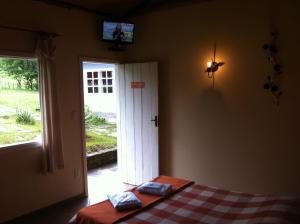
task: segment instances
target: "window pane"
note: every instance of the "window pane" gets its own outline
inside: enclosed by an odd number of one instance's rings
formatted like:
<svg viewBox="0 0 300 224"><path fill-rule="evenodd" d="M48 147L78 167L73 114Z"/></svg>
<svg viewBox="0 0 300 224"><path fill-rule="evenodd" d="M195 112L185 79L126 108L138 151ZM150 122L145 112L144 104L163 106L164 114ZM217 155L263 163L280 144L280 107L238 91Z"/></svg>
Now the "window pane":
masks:
<svg viewBox="0 0 300 224"><path fill-rule="evenodd" d="M88 86L92 86L92 80L87 80L88 82Z"/></svg>
<svg viewBox="0 0 300 224"><path fill-rule="evenodd" d="M102 71L102 77L105 78L106 76L106 72L104 71Z"/></svg>
<svg viewBox="0 0 300 224"><path fill-rule="evenodd" d="M94 87L94 93L98 93L99 92L98 87Z"/></svg>
<svg viewBox="0 0 300 224"><path fill-rule="evenodd" d="M107 82L108 80L108 85L112 85L112 79L108 79Z"/></svg>
<svg viewBox="0 0 300 224"><path fill-rule="evenodd" d="M92 78L92 72L87 72L87 76L88 78Z"/></svg>
<svg viewBox="0 0 300 224"><path fill-rule="evenodd" d="M94 85L97 86L98 84L98 79L95 79L94 81Z"/></svg>
<svg viewBox="0 0 300 224"><path fill-rule="evenodd" d="M94 78L98 78L98 72L93 72L93 74Z"/></svg>
<svg viewBox="0 0 300 224"><path fill-rule="evenodd" d="M107 93L107 87L103 87L102 89L103 91L101 92L106 93Z"/></svg>
<svg viewBox="0 0 300 224"><path fill-rule="evenodd" d="M92 87L88 87L88 93L93 93L93 88Z"/></svg>
<svg viewBox="0 0 300 224"><path fill-rule="evenodd" d="M8 58L4 57L0 57L0 148L7 145L12 145L24 142L40 140L41 128L41 123L40 104L39 100L40 96L38 82L38 64L36 59Z"/></svg>
<svg viewBox="0 0 300 224"><path fill-rule="evenodd" d="M107 77L111 78L112 76L112 71L107 71Z"/></svg>
<svg viewBox="0 0 300 224"><path fill-rule="evenodd" d="M108 93L112 93L113 92L113 88L112 87L108 87Z"/></svg>
<svg viewBox="0 0 300 224"><path fill-rule="evenodd" d="M102 85L106 85L107 81L106 83L106 79L102 79Z"/></svg>

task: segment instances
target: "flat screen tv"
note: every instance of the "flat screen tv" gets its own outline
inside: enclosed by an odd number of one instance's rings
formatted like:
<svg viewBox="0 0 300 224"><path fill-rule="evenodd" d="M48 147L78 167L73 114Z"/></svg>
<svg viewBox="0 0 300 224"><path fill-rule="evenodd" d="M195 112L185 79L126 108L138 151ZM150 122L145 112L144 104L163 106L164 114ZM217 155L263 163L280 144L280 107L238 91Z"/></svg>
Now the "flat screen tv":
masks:
<svg viewBox="0 0 300 224"><path fill-rule="evenodd" d="M134 24L130 23L120 22L107 21L103 21L102 26L102 40L112 42L126 44L132 44L134 41Z"/></svg>

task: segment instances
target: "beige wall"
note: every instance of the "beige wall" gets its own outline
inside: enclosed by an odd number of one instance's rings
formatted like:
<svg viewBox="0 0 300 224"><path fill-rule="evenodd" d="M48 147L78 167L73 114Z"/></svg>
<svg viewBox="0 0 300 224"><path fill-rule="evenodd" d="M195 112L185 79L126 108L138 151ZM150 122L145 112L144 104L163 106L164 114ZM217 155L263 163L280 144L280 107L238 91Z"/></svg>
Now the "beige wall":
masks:
<svg viewBox="0 0 300 224"><path fill-rule="evenodd" d="M262 89L269 67L266 61L266 56L260 46L269 39L271 19L268 2L259 0L245 3L232 0L225 1L215 0L204 3L153 13L136 19L136 43L126 52L128 61L139 61L156 60L160 62L159 70L160 74L160 159L161 173L192 179L199 183L238 190L267 193L294 195L300 196L300 175L299 110L300 94L297 90L300 80L298 68L299 37L299 3L295 1L284 1L272 7L277 11L273 19L280 29L280 55L284 65L283 95L280 107L274 106L270 95ZM98 39L96 17L77 11L70 11L30 1L12 0L0 5L0 24L40 29L55 32L63 35L57 39L57 83L63 132L63 142L66 169L44 177L40 172L40 160L41 152L37 149L0 151L0 202L0 222L82 193L83 189L83 180L74 178L74 168L82 169L80 117L79 119L80 103L79 56L119 59L123 56L107 51L107 46ZM0 29L0 49L32 51L35 43L32 35ZM212 45L215 39L218 43L217 56L227 63L216 74L216 86L212 90L211 83L204 72L206 61L211 57ZM78 112L73 120L71 115L73 111Z"/></svg>
<svg viewBox="0 0 300 224"><path fill-rule="evenodd" d="M300 98L299 85L300 81L298 55L300 51L299 12L300 4L296 1L256 1L215 0L160 12L156 12L133 19L137 22L136 44L127 53L128 61L140 61L155 60L159 61L160 103L160 173L192 179L202 184L243 191L300 196L300 125L299 108ZM281 59L284 66L283 95L280 107L273 106L272 97L262 87L270 68L266 60L266 55L261 46L270 39L269 35L272 24L276 25L280 32L279 46ZM226 63L216 74L216 85L212 90L212 83L204 72L206 63L212 55L212 48L214 40L218 42L217 57Z"/></svg>
<svg viewBox="0 0 300 224"><path fill-rule="evenodd" d="M101 41L99 35L99 30L97 26L97 17L81 12L74 10L68 10L46 5L29 0L11 0L4 3L1 2L0 13L0 24L23 27L40 30L59 33L61 37L57 38L57 54L55 59L57 74L57 84L60 107L60 113L62 124L63 146L65 157L65 169L54 174L50 174L46 176L40 173L41 158L41 151L38 149L0 151L0 222L29 212L54 203L83 193L83 181L82 176L79 178L74 178L74 168L80 169L82 175L82 166L80 116L80 80L79 57L84 56L119 60L123 55L113 53L107 50L108 46ZM0 29L0 50L7 49L21 51L31 51L34 49L35 39L33 35L20 32L9 31ZM75 117L70 116L75 110Z"/></svg>

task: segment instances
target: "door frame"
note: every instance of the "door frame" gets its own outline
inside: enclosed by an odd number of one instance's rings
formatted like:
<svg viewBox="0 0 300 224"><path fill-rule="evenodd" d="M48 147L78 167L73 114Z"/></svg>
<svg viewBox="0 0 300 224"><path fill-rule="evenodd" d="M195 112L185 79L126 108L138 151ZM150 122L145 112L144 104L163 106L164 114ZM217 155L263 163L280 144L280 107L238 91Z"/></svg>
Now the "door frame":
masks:
<svg viewBox="0 0 300 224"><path fill-rule="evenodd" d="M80 118L81 136L81 142L82 162L83 169L82 176L83 182L84 194L87 198L88 194L88 187L87 166L86 145L86 141L85 137L86 133L85 126L85 121L84 102L84 98L83 77L83 62L85 61L93 63L101 63L114 64L118 64L122 63L118 60L112 59L97 58L89 57L79 57L80 80L80 84L79 88L80 92L80 110L79 114Z"/></svg>

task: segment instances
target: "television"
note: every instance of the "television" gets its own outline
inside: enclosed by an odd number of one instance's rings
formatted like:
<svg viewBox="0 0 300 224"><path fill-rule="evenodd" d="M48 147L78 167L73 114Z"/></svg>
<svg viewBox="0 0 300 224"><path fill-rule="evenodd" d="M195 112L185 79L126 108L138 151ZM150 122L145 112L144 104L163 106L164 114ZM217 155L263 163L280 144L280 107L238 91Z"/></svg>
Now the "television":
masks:
<svg viewBox="0 0 300 224"><path fill-rule="evenodd" d="M125 44L132 44L134 41L134 24L132 23L119 22L109 21L103 21L102 24L102 40L116 43Z"/></svg>

